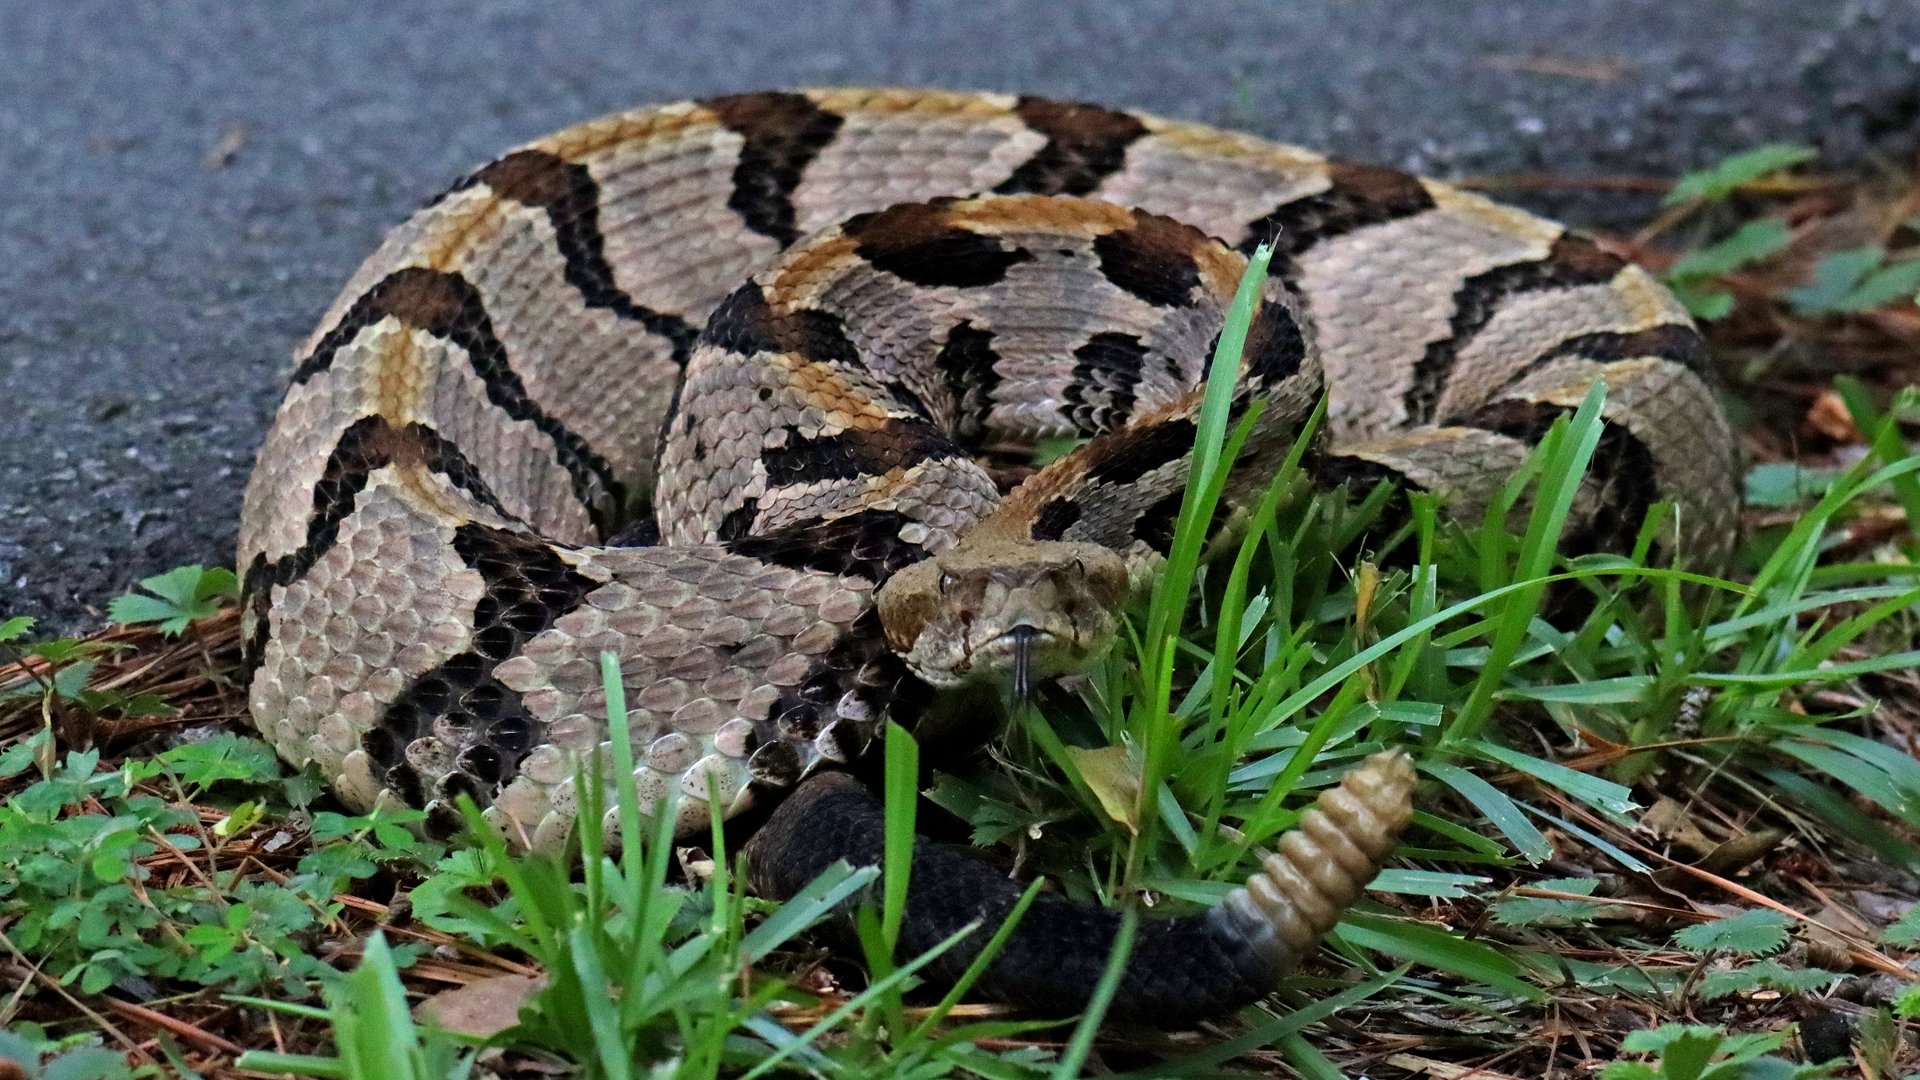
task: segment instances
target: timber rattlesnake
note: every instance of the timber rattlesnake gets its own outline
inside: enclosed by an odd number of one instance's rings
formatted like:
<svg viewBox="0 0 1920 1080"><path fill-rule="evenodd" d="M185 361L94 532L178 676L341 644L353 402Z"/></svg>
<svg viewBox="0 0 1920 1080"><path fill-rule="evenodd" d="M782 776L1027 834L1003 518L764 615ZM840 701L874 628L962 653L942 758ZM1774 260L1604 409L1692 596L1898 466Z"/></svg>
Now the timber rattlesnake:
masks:
<svg viewBox="0 0 1920 1080"><path fill-rule="evenodd" d="M1322 482L1392 480L1437 492L1470 520L1543 432L1602 376L1611 391L1594 470L1575 507L1572 543L1605 550L1630 540L1653 500L1680 504L1679 554L1695 566L1719 561L1734 535L1736 452L1705 375L1702 346L1683 309L1651 277L1559 226L1441 184L1205 127L1090 106L983 94L858 89L749 94L612 115L556 133L478 170L397 228L354 275L306 345L246 493L239 547L254 721L288 761L318 764L347 804L411 803L451 828L453 796L470 793L511 837L550 847L573 825L575 768L606 729L596 656L620 654L648 804L679 794L682 832L702 827L709 797L733 811L799 785L748 850L758 886L782 895L836 857L873 860L879 829L870 797L829 768L861 757L885 716L911 725L939 685L1076 670L1106 647L1126 596L1149 579L1179 505L1203 370L1248 249L1271 239L1277 255L1237 384L1238 402L1266 401L1261 425L1237 464L1232 498L1259 487L1326 381L1331 445L1313 459ZM1412 770L1396 757L1370 762L1236 899L1203 917L1147 923L1115 1012L1173 1023L1257 996L1366 883L1404 817ZM1071 1010L1097 977L1112 916L1049 900L1035 909L982 987L1009 1000ZM924 846L917 857L906 947L1010 906L1012 882ZM979 459L1053 436L1095 437L1004 497Z"/></svg>

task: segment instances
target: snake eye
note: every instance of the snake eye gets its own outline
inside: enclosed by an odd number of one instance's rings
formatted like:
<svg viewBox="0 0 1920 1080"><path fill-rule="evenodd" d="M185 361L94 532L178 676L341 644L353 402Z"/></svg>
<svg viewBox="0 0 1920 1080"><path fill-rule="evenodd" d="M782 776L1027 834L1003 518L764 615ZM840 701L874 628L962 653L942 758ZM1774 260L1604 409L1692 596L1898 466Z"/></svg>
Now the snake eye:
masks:
<svg viewBox="0 0 1920 1080"><path fill-rule="evenodd" d="M955 583L955 577L950 573L942 573L938 579L937 586L939 593L943 596L947 594L949 590Z"/></svg>
<svg viewBox="0 0 1920 1080"><path fill-rule="evenodd" d="M1072 565L1076 574L1083 580L1086 576L1086 569L1083 562L1080 558L1076 557L1072 560Z"/></svg>

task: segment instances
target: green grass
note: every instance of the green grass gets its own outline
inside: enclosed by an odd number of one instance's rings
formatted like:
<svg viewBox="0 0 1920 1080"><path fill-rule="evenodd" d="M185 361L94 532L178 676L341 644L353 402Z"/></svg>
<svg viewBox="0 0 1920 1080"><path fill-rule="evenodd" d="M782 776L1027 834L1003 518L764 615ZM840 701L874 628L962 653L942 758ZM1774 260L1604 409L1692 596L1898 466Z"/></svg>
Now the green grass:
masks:
<svg viewBox="0 0 1920 1080"><path fill-rule="evenodd" d="M1868 673L1914 666L1920 654L1906 648L1846 661L1842 650L1880 636L1905 642L1920 584L1903 564L1819 564L1826 528L1859 498L1901 485L1920 460L1862 461L1770 549L1751 584L1647 565L1645 554L1561 560L1552 554L1573 488L1597 437L1599 390L1540 445L1533 513L1517 546L1489 527L1469 535L1418 512L1401 540L1419 552L1414 568L1346 574L1323 556L1354 530L1353 509L1322 495L1281 510L1278 526L1250 535L1206 616L1220 629L1211 641L1146 638L1095 680L1084 704L1093 722L1077 732L1128 749L1154 812L1119 823L1084 800L1085 778L1029 773L1025 802L1082 803L1075 820L1103 827L1062 837L1066 849L1099 853L1047 865L1089 897L1150 890L1190 900L1207 900L1254 869L1247 853L1292 823L1300 800L1358 758L1389 745L1412 749L1424 771L1486 817L1501 846L1424 815L1409 842L1425 865L1444 872L1548 855L1543 825L1581 833L1633 870L1646 863L1600 839L1599 825L1624 822L1635 801L1627 784L1658 769L1760 780L1767 796L1828 823L1909 869L1919 864L1906 843L1806 776L1821 775L1911 825L1920 775L1908 757L1844 729L1844 717L1806 716L1787 707L1800 695ZM1516 987L1488 977L1485 951L1435 937L1413 923L1364 915L1372 948L1440 967L1510 993ZM1595 735L1612 744L1673 747L1624 756L1599 775L1568 769L1500 738L1503 728ZM1594 610L1580 625L1557 628L1541 618L1541 598L1556 583L1588 590ZM1460 766L1477 763L1510 768L1538 780L1553 806L1509 796ZM1174 677L1135 681L1134 666L1173 655L1183 663ZM1160 696L1171 683L1193 688L1177 705ZM1400 877L1401 888L1418 893L1423 882ZM1846 612L1806 624L1808 612ZM1166 747L1151 760L1132 747Z"/></svg>
<svg viewBox="0 0 1920 1080"><path fill-rule="evenodd" d="M1167 570L1135 632L1074 699L1026 716L1009 737L1010 773L942 779L933 796L988 834L1038 826L1029 862L1081 899L1167 910L1214 901L1253 870L1255 853L1291 824L1308 798L1360 757L1390 745L1410 749L1455 818L1423 812L1386 887L1415 895L1459 895L1492 868L1538 862L1550 852L1546 829L1580 836L1631 870L1652 858L1606 838L1636 808L1631 783L1668 770L1759 788L1766 798L1837 827L1908 867L1920 867L1906 843L1833 794L1851 789L1919 828L1920 766L1826 718L1789 710L1795 694L1920 660L1905 649L1847 661L1842 650L1900 627L1920 598L1920 586L1900 564L1821 564L1822 536L1857 501L1886 490L1902 496L1920 458L1866 459L1845 474L1782 536L1760 539L1751 583L1650 564L1651 542L1670 510L1655 507L1634 553L1566 559L1554 551L1600 431L1604 386L1554 426L1485 520L1463 529L1416 497L1404 528L1372 540L1373 552L1405 555L1394 569L1335 558L1380 519L1382 494L1300 493L1291 459L1231 559L1202 566L1203 533L1238 437L1224 422L1228 380L1212 380L1203 443ZM570 883L562 862L508 854L497 838L481 835L510 897L492 911L456 895L451 910L537 961L554 982L496 1042L570 1058L589 1076L626 1077L664 1061L682 1076L757 1075L793 1067L824 1076L920 1076L963 1070L994 1077L1081 1074L1103 997L1053 1060L976 1049L969 1039L1023 1031L1021 1024L939 1025L959 990L916 1019L900 996L927 957L895 958L914 821L915 745L898 727L886 738L887 885L858 921L872 983L798 1034L788 1034L763 1010L795 993L752 967L873 875L839 870L749 932L750 909L716 846L716 873L697 894L662 889L670 838L623 794L618 810L624 836L653 835L609 858L592 828L579 834L583 880ZM1554 956L1466 938L1377 903L1362 904L1333 937L1330 948L1374 977L1340 997L1343 1005L1393 988L1449 998L1490 1009L1546 999L1545 983L1573 972ZM1204 1071L1234 1052L1274 1045L1306 1075L1327 1075L1333 1065L1298 1033L1308 1019L1253 1012L1251 1038L1155 1069L1159 1076ZM1507 737L1532 729L1638 747L1597 772L1570 769ZM1752 988L1806 989L1821 977L1762 960L1672 991L1709 999ZM1592 610L1578 625L1555 626L1542 616L1552 589L1582 589ZM1741 945L1737 926L1680 941L1706 958ZM1509 770L1536 780L1531 797L1490 785L1475 769ZM613 776L631 773L626 738L615 718ZM408 1060L458 1067L428 1039ZM611 716L623 717L617 673L607 670ZM1127 948L1123 934L1103 989L1110 994ZM1383 970L1378 958L1409 962L1425 974ZM1527 508L1516 537L1507 531L1512 508ZM1215 363L1233 364L1230 332ZM1875 448L1893 457L1884 425Z"/></svg>
<svg viewBox="0 0 1920 1080"><path fill-rule="evenodd" d="M917 808L918 747L897 727L885 738L886 873L837 867L783 906L747 896L716 831L711 878L668 889L671 812L646 820L629 786L614 785L619 850L587 827L560 856L515 854L468 808L477 840L447 852L412 833L418 813L302 816L318 789L312 777L284 777L263 743L230 735L109 768L96 751L56 757L50 721L0 754L0 779L19 778L0 813L0 949L83 1015L90 997L149 981L191 1000L276 1010L331 1035L332 1054L251 1052L242 1067L328 1078L467 1076L484 1045L558 1063L585 1077L1074 1077L1086 1074L1136 919L1214 904L1257 867L1256 858L1339 773L1372 751L1404 747L1426 777L1413 827L1378 889L1328 938L1324 965L1294 980L1295 1011L1246 1010L1237 1037L1159 1048L1134 1076L1209 1076L1238 1055L1270 1048L1310 1078L1339 1071L1306 1029L1378 998L1492 1017L1530 1014L1570 986L1631 996L1681 1015L1760 990L1803 994L1832 980L1776 956L1790 921L1766 908L1670 933L1607 925L1597 878L1550 878L1534 868L1569 843L1625 875L1665 866L1631 829L1647 796L1672 791L1741 806L1824 847L1844 839L1894 867L1920 873L1920 766L1818 694L1920 663L1920 581L1911 537L1858 562L1833 558L1833 539L1868 508L1897 506L1920 521L1920 468L1898 426L1920 414L1911 391L1881 409L1860 383L1835 381L1871 452L1845 469L1752 480L1767 502L1799 513L1751 537L1733 577L1653 561L1672 508L1654 507L1632 552L1569 559L1557 551L1571 504L1600 436L1604 387L1559 420L1481 521L1454 522L1417 494L1388 528L1391 491L1310 492L1299 481L1304 435L1231 550L1207 563L1204 531L1245 427L1228 424L1229 378L1212 378L1174 546L1152 598L1109 659L1081 685L1050 691L1011 725L990 768L939 774L926 796L971 825L978 844L1012 844L1035 883L1004 926L970 928L990 941L960 983L928 1007L916 973L933 955L897 955ZM1069 896L1129 912L1094 1007L1055 1044L1020 1043L1037 1025L953 1013L1046 878ZM427 948L374 932L349 974L318 959L321 943L352 934L340 894L382 895L405 880L420 924L540 967L549 980L507 1031L476 1041L415 1023L401 974ZM29 621L0 622L0 647L33 664L34 677L5 692L43 715L158 716L170 705L102 684L99 642L25 642ZM1636 1034L1609 1080L1819 1074L1768 1056L1783 1040L1698 1027ZM810 927L849 904L870 980L843 999L819 999L790 983ZM1674 265L1669 279L1704 318L1731 310L1718 278L1781 250L1779 223L1737 231ZM178 631L215 610L231 578L186 567L114 605L114 616ZM1844 311L1908 280L1879 254L1817 272L1802 311ZM315 845L279 880L245 872L228 847L251 831L309 819ZM1697 180L1675 203L1705 206L1799 157L1774 149ZM1681 968L1563 956L1556 930L1690 958ZM590 775L632 775L620 680L609 656L603 664L614 750ZM1211 369L1233 371L1265 260L1255 257ZM1418 917L1423 903L1483 902L1501 933L1470 933ZM87 1055L72 1037L0 1040L0 1056ZM601 821L600 783L583 782L582 822ZM1886 946L1920 942L1911 918L1887 931ZM1550 618L1549 605L1577 594L1584 616ZM220 806L210 825L184 807ZM1529 885L1557 898L1502 894Z"/></svg>
<svg viewBox="0 0 1920 1080"><path fill-rule="evenodd" d="M728 867L718 827L714 831L714 873L698 891L666 887L674 813L643 820L632 784L613 784L624 845L609 855L596 828L575 829L571 850L559 855L513 854L470 802L464 807L487 869L463 878L464 886L502 882L507 896L489 907L457 891L446 896L446 909L533 960L546 972L547 984L520 1009L519 1023L488 1041L568 1061L588 1078L760 1076L780 1069L851 1078L933 1076L964 1068L987 1075L1038 1076L1025 1062L978 1050L971 1040L1019 1034L1036 1024L996 1022L942 1026L946 1017L989 962L1038 890L1031 888L950 994L920 1017L911 1015L900 997L919 969L978 927L970 927L930 951L895 965L893 949L904 908L917 761L913 739L896 727L887 740L887 881L878 910L869 903L857 909L873 981L798 1034L785 1030L769 1010L774 1004L811 1005L809 997L754 968L845 900L869 894L880 869L836 865L782 906L751 900ZM358 971L331 987L327 1009L252 1000L256 1004L330 1022L337 1050L334 1057L253 1052L240 1059L240 1067L348 1080L412 1080L464 1076L472 1064L472 1042L414 1024L391 952L376 934ZM633 766L616 659L602 655L614 750L612 764L595 760L579 776L581 822L601 821L597 776L632 776Z"/></svg>

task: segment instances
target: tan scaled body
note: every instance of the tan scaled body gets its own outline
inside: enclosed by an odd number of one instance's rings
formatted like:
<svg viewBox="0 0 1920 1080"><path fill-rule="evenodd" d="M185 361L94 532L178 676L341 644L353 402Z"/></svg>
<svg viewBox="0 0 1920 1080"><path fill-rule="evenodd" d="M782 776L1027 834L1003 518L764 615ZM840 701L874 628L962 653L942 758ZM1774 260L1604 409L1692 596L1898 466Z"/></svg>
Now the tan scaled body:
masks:
<svg viewBox="0 0 1920 1080"><path fill-rule="evenodd" d="M1172 534L1204 369L1248 249L1271 239L1277 252L1236 391L1267 406L1229 495L1253 491L1325 386L1332 445L1314 460L1322 483L1390 480L1435 491L1468 516L1597 377L1609 385L1606 432L1571 522L1575 542L1600 550L1631 539L1651 502L1680 503L1682 535L1666 554L1709 566L1731 548L1737 455L1685 311L1645 273L1552 223L1438 183L1205 127L1108 109L999 95L873 88L744 95L641 109L556 132L481 169L397 228L355 274L307 343L246 492L240 539L252 715L285 759L318 765L347 804L410 803L451 828L455 796L472 794L509 833L556 844L574 821L578 763L606 737L598 655L619 656L647 806L679 798L683 832L701 829L709 796L730 812L866 749L885 716L911 724L934 687L978 678L1031 679L1086 666L1107 646L1126 595L1146 583ZM1092 440L1003 496L990 464L1062 435ZM1271 894L1256 886L1226 917L1275 921ZM658 519L659 547L611 543L647 515Z"/></svg>

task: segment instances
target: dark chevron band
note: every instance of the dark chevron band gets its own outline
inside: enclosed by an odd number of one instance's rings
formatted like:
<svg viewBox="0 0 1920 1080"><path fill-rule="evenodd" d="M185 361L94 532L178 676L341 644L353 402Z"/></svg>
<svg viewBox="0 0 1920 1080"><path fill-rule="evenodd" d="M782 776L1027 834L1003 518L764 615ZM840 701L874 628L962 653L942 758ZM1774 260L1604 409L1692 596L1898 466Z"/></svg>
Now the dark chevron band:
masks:
<svg viewBox="0 0 1920 1080"><path fill-rule="evenodd" d="M842 760L853 761L865 749L871 726L835 722L838 703L850 692L861 700L872 716L886 715L895 722L911 727L924 712L933 695L931 689L914 677L886 644L877 610L870 608L851 624L825 655L814 660L798 685L784 688L769 709L765 725L756 725L756 732L765 745L749 764L757 780L779 787L789 786L800 778L798 755L791 749L794 744L812 743L831 723Z"/></svg>
<svg viewBox="0 0 1920 1080"><path fill-rule="evenodd" d="M1043 541L1058 541L1065 535L1066 531L1080 519L1083 511L1078 503L1064 497L1056 497L1045 504L1035 519L1030 532L1031 539Z"/></svg>
<svg viewBox="0 0 1920 1080"><path fill-rule="evenodd" d="M1089 195L1107 178L1124 168L1126 149L1149 132L1144 124L1130 114L1088 104L1057 102L1039 98L1021 97L1015 110L1029 128L1047 137L1048 142L993 190L996 194Z"/></svg>
<svg viewBox="0 0 1920 1080"><path fill-rule="evenodd" d="M1555 360L1576 357L1604 363L1647 357L1657 357L1682 365L1711 384L1715 377L1704 340L1693 327L1682 324L1665 324L1635 332L1602 332L1573 336L1561 342L1522 369L1508 384Z"/></svg>
<svg viewBox="0 0 1920 1080"><path fill-rule="evenodd" d="M701 334L701 341L736 354L750 357L762 352L782 352L787 351L778 336L771 311L759 284L748 282L726 298L711 314ZM678 412L676 400L673 414Z"/></svg>
<svg viewBox="0 0 1920 1080"><path fill-rule="evenodd" d="M775 316L758 284L750 282L735 291L714 310L699 340L732 353L749 357L762 352L798 354L810 361L856 367L861 361L838 316L820 309L802 309Z"/></svg>
<svg viewBox="0 0 1920 1080"><path fill-rule="evenodd" d="M1570 557L1604 551L1630 551L1649 509L1661 496L1655 457L1647 444L1622 423L1611 420L1603 422L1600 438L1588 467L1587 482L1600 490L1596 515L1578 532L1564 538L1561 550ZM1556 418L1574 413L1571 407L1509 398L1492 402L1477 411L1468 422L1533 446L1545 436Z"/></svg>
<svg viewBox="0 0 1920 1080"><path fill-rule="evenodd" d="M879 583L901 568L925 558L929 554L923 547L900 539L899 532L913 520L896 511L864 510L831 519L808 519L763 536L744 536L724 542L731 552L790 568L857 576Z"/></svg>
<svg viewBox="0 0 1920 1080"><path fill-rule="evenodd" d="M1089 479L1100 483L1120 485L1133 484L1149 473L1171 463L1185 459L1193 448L1197 432L1194 421L1183 416L1147 426L1117 429L1093 451L1087 474Z"/></svg>
<svg viewBox="0 0 1920 1080"><path fill-rule="evenodd" d="M775 239L784 249L799 238L792 198L806 166L838 134L843 118L823 110L803 94L768 92L714 98L701 103L718 116L722 124L745 139L732 178L733 189L727 204L753 232Z"/></svg>
<svg viewBox="0 0 1920 1080"><path fill-rule="evenodd" d="M1104 275L1120 288L1157 307L1190 307L1198 301L1201 281L1195 250L1199 245L1213 243L1205 234L1190 226L1157 215L1137 213L1133 227L1108 233L1096 238L1093 245Z"/></svg>
<svg viewBox="0 0 1920 1080"><path fill-rule="evenodd" d="M1625 263L1585 239L1565 234L1555 241L1546 258L1498 267L1467 279L1454 295L1448 336L1428 344L1421 358L1415 363L1404 403L1408 423L1447 422L1433 413L1460 352L1491 320L1508 298L1524 293L1610 282Z"/></svg>
<svg viewBox="0 0 1920 1080"><path fill-rule="evenodd" d="M1131 414L1135 400L1134 392L1150 352L1137 335L1117 332L1095 333L1074 351L1075 363L1070 379L1062 394L1064 414L1074 423L1080 434L1090 436L1119 427ZM1099 400L1098 394L1104 394L1106 401Z"/></svg>
<svg viewBox="0 0 1920 1080"><path fill-rule="evenodd" d="M1275 267L1322 241L1369 226L1408 217L1433 208L1435 203L1418 178L1395 170L1343 161L1329 161L1330 187L1324 191L1284 203L1266 215L1247 224L1247 235L1239 247L1249 254L1262 243L1275 242Z"/></svg>
<svg viewBox="0 0 1920 1080"><path fill-rule="evenodd" d="M939 427L921 418L894 418L874 427L846 429L836 434L805 438L797 427L787 427L785 445L760 452L769 487L775 487L883 475L894 469L966 456Z"/></svg>
<svg viewBox="0 0 1920 1080"><path fill-rule="evenodd" d="M985 432L986 423L994 404L994 392L1002 380L995 366L1000 358L993 345L993 330L974 328L970 320L963 320L951 328L935 360L936 365L943 375L953 406L954 417L953 430L964 445L975 445Z"/></svg>
<svg viewBox="0 0 1920 1080"><path fill-rule="evenodd" d="M1184 486L1173 490L1142 511L1132 524L1131 536L1161 555L1167 555L1172 548L1184 497ZM1217 503L1205 531L1207 535L1216 535L1233 512L1233 507L1224 501Z"/></svg>
<svg viewBox="0 0 1920 1080"><path fill-rule="evenodd" d="M315 486L305 540L300 547L270 562L260 552L244 572L243 591L256 621L246 653L247 664L258 664L268 630L267 616L273 586L290 584L305 575L336 543L340 525L352 512L373 471L396 464L415 464L447 477L449 482L503 517L510 517L476 470L456 446L430 427L417 423L396 428L380 415L362 417L340 435Z"/></svg>
<svg viewBox="0 0 1920 1080"><path fill-rule="evenodd" d="M560 559L551 544L530 535L469 522L456 528L452 545L466 565L480 573L486 590L475 606L470 647L412 680L360 741L386 786L417 807L437 802L429 825L437 835L453 835L462 821L451 801L463 793L484 805L536 744L541 725L525 707L519 694L493 678L493 668L579 606L598 583L580 575ZM409 743L424 736L464 735L471 738L440 790L429 791L404 754Z"/></svg>
<svg viewBox="0 0 1920 1080"><path fill-rule="evenodd" d="M1249 378L1263 381L1271 385L1297 374L1307 355L1307 345L1300 325L1290 310L1280 304L1267 302L1257 308L1249 328L1243 351L1243 365Z"/></svg>
<svg viewBox="0 0 1920 1080"><path fill-rule="evenodd" d="M408 267L392 272L358 297L336 325L321 337L311 353L298 364L291 380L294 385L304 384L318 374L329 369L339 349L351 343L362 331L389 316L408 326L425 330L438 336L444 335L461 302L456 289L441 286L442 273L423 267Z"/></svg>
<svg viewBox="0 0 1920 1080"><path fill-rule="evenodd" d="M329 367L336 352L361 330L387 316L463 348L490 401L513 419L529 422L553 441L556 460L570 475L574 494L603 534L612 531L626 492L603 457L591 450L585 440L532 401L494 331L479 291L461 275L410 266L394 272L363 294L295 372L294 384L304 383Z"/></svg>
<svg viewBox="0 0 1920 1080"><path fill-rule="evenodd" d="M609 310L621 317L641 323L647 330L670 340L674 362L683 369L690 355L696 328L678 315L660 312L639 304L615 285L615 278L605 253L605 241L599 225L600 190L587 167L539 150L522 150L486 166L456 186L455 190L485 183L496 195L546 212L563 259L565 279L578 291L587 306Z"/></svg>
<svg viewBox="0 0 1920 1080"><path fill-rule="evenodd" d="M1002 239L953 225L945 209L953 200L935 200L930 203L904 204L850 218L840 227L843 235L857 242L856 253L877 268L912 283L928 287L978 288L1000 282L1012 266L1033 260L1030 251L1006 247Z"/></svg>

